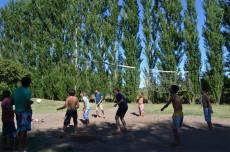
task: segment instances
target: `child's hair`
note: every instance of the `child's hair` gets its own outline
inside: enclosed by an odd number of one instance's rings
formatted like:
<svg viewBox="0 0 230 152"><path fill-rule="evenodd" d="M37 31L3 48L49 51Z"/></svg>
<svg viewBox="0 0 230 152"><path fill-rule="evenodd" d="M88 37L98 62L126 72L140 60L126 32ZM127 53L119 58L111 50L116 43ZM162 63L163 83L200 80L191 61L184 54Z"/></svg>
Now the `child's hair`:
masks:
<svg viewBox="0 0 230 152"><path fill-rule="evenodd" d="M179 91L179 87L177 85L173 85L172 84L171 89L174 93L177 93Z"/></svg>
<svg viewBox="0 0 230 152"><path fill-rule="evenodd" d="M139 92L142 96L143 98L143 92Z"/></svg>
<svg viewBox="0 0 230 152"><path fill-rule="evenodd" d="M24 77L21 79L21 83L23 87L24 85L26 87L30 85L31 81L32 80L28 77Z"/></svg>
<svg viewBox="0 0 230 152"><path fill-rule="evenodd" d="M84 95L82 96L86 96L86 92L84 91L80 92Z"/></svg>
<svg viewBox="0 0 230 152"><path fill-rule="evenodd" d="M202 87L202 91L204 91L206 93L209 91L207 87Z"/></svg>
<svg viewBox="0 0 230 152"><path fill-rule="evenodd" d="M74 96L75 94L75 90L73 89L69 89L68 92L70 96Z"/></svg>
<svg viewBox="0 0 230 152"><path fill-rule="evenodd" d="M2 93L3 98L7 98L10 97L11 94L9 90L4 90Z"/></svg>
<svg viewBox="0 0 230 152"><path fill-rule="evenodd" d="M114 91L120 92L120 89L117 87L113 89L116 90Z"/></svg>
<svg viewBox="0 0 230 152"><path fill-rule="evenodd" d="M99 88L94 89L97 90L99 93Z"/></svg>

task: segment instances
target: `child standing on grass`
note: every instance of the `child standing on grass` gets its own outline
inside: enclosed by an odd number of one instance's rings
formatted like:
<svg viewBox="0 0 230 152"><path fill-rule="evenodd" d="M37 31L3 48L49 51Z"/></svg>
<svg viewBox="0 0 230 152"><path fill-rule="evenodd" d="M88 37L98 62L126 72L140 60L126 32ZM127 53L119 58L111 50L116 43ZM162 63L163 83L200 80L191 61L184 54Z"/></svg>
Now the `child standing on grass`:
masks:
<svg viewBox="0 0 230 152"><path fill-rule="evenodd" d="M66 114L65 117L64 124L63 128L64 134L66 134L67 128L67 127L70 123L71 116L73 118L74 126L74 132L76 135L77 131L77 110L79 107L79 101L77 97L75 95L75 90L71 89L69 89L68 92L69 93L69 97L67 98L66 99L64 106L61 107L56 109L57 110L59 110L67 108ZM64 135L62 136L61 137L65 136Z"/></svg>
<svg viewBox="0 0 230 152"><path fill-rule="evenodd" d="M10 91L8 90L6 90L2 92L4 98L1 105L2 111L2 118L3 126L2 130L3 134L3 145L2 149L8 149L13 150L14 148L14 140L16 136L16 130L14 120L14 116L15 110L14 112L13 107L10 103ZM7 141L9 137L10 141L10 146L7 146Z"/></svg>
<svg viewBox="0 0 230 152"><path fill-rule="evenodd" d="M82 113L83 111L83 116L86 121L87 125L90 125L89 117L88 116L91 108L88 98L86 96L86 91L85 93L84 91L80 93L80 95L82 98L84 107L83 108Z"/></svg>
<svg viewBox="0 0 230 152"><path fill-rule="evenodd" d="M140 116L144 117L144 109L143 98L143 94L141 91L139 94L139 102L138 100L139 107L138 105L139 113L139 117L142 117Z"/></svg>
<svg viewBox="0 0 230 152"><path fill-rule="evenodd" d="M202 102L204 113L205 121L207 122L208 126L209 132L212 132L213 130L213 128L211 120L211 115L213 112L210 100L207 94L207 90L208 91L205 87L203 88L202 89Z"/></svg>
<svg viewBox="0 0 230 152"><path fill-rule="evenodd" d="M173 122L172 120L172 125L171 125L174 135L175 139L175 143L172 144L172 147L177 147L181 148L182 146L180 139L180 137L178 133L178 129L181 128L183 120L182 103L182 102L179 95L177 95L178 90L179 92L179 87L175 85L172 85L170 91L171 95L172 93L170 100L168 102L161 110L162 111L166 108L167 108L170 103L172 102L174 110L174 112L172 118Z"/></svg>

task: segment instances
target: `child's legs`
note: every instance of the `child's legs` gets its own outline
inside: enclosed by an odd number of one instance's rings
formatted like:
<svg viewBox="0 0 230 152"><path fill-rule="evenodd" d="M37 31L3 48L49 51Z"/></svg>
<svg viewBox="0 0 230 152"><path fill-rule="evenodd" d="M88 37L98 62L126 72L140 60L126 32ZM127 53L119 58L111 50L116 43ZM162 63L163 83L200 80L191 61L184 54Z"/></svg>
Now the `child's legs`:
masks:
<svg viewBox="0 0 230 152"><path fill-rule="evenodd" d="M138 105L139 115L140 117L141 115L141 110L140 105Z"/></svg>
<svg viewBox="0 0 230 152"><path fill-rule="evenodd" d="M14 138L10 138L10 146L13 150L14 146Z"/></svg>
<svg viewBox="0 0 230 152"><path fill-rule="evenodd" d="M7 136L3 136L2 138L3 142L3 148L6 148L7 146Z"/></svg>
<svg viewBox="0 0 230 152"><path fill-rule="evenodd" d="M144 117L144 104L141 104L140 107L142 117L143 115Z"/></svg>
<svg viewBox="0 0 230 152"><path fill-rule="evenodd" d="M119 116L116 115L115 118L116 123L117 127L117 131L120 131L120 127Z"/></svg>
<svg viewBox="0 0 230 152"><path fill-rule="evenodd" d="M67 131L67 126L69 125L64 124L63 128L63 132L66 133Z"/></svg>
<svg viewBox="0 0 230 152"><path fill-rule="evenodd" d="M213 128L211 120L210 122L207 122L209 130L209 131L213 131Z"/></svg>
<svg viewBox="0 0 230 152"><path fill-rule="evenodd" d="M26 140L27 132L25 131L21 131L21 140L20 138L21 144L19 150L20 151L24 151L25 142Z"/></svg>
<svg viewBox="0 0 230 152"><path fill-rule="evenodd" d="M180 137L177 130L172 128L174 134L175 140L178 146L179 145L180 147L181 144Z"/></svg>
<svg viewBox="0 0 230 152"><path fill-rule="evenodd" d="M125 131L127 131L126 123L124 119L124 117L120 117L122 123L124 127Z"/></svg>
<svg viewBox="0 0 230 152"><path fill-rule="evenodd" d="M16 142L15 149L18 149L20 140L21 138L21 132L20 130L17 134L16 138Z"/></svg>
<svg viewBox="0 0 230 152"><path fill-rule="evenodd" d="M77 133L77 124L74 124L74 132Z"/></svg>

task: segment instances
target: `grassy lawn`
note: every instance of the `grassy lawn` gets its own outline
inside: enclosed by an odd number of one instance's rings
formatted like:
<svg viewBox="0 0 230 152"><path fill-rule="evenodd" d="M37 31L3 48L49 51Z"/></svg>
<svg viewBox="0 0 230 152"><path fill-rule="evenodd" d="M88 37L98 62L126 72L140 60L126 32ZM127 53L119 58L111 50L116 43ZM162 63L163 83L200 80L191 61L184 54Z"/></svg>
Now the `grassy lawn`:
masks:
<svg viewBox="0 0 230 152"><path fill-rule="evenodd" d="M163 104L145 104L145 105L144 109L145 113L152 114L171 114L173 113L173 109L172 105L170 105L162 112L160 109L165 105ZM230 114L229 105L212 105L214 113L212 115L213 117L226 118L230 118ZM200 105L196 104L196 105L183 104L183 111L184 115L194 115L203 116L203 109ZM134 106L132 103L131 106ZM137 105L136 106L137 108Z"/></svg>
<svg viewBox="0 0 230 152"><path fill-rule="evenodd" d="M60 107L64 105L64 101L59 101L45 100L41 100L43 101L39 104L36 102L32 105L34 115L35 114L42 114L53 113L57 112L55 108ZM163 112L159 110L165 105L163 104L145 104L145 109L144 107L145 113L152 114L172 114L173 112L172 104L168 106L168 108L163 111ZM213 103L213 110L214 112L212 116L222 118L230 118L230 114L229 105L214 105ZM191 105L187 104L183 104L183 111L184 115L194 115L203 116L203 108L198 104ZM114 103L108 102L103 102L103 105L104 109L111 108L113 107ZM129 107L132 107L137 109L138 106L137 103L129 103ZM80 100L80 108L78 109L79 111L82 110L83 106L82 102ZM91 109L94 110L95 110L95 105L94 103L90 103L91 105ZM60 110L62 111L66 111L65 108L64 110ZM37 101L34 98L33 101Z"/></svg>

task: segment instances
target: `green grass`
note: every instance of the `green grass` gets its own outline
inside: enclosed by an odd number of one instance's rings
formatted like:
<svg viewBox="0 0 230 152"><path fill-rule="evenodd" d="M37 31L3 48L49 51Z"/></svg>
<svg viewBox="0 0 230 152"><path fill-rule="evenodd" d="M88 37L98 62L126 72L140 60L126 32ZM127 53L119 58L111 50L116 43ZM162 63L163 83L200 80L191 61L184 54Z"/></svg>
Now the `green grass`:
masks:
<svg viewBox="0 0 230 152"><path fill-rule="evenodd" d="M161 108L165 105L163 104L145 104L145 105L144 109L145 113L152 114L171 114L173 113L173 109L172 105L169 105L162 113ZM212 105L214 113L212 115L213 117L224 118L230 118L230 114L229 105ZM196 105L183 104L183 111L184 115L194 115L203 116L203 108L199 105L196 104ZM131 106L134 106L134 104L131 104ZM137 105L136 106L137 108Z"/></svg>
<svg viewBox="0 0 230 152"><path fill-rule="evenodd" d="M38 99L32 99L34 102L33 106L32 104L33 114L44 114L55 113L58 111L55 109L62 106L66 103L63 101L57 101L42 99L42 102L38 104L36 101ZM114 106L114 103L107 103L103 102L103 108L105 109L110 108ZM79 106L81 107L77 110L80 111L83 109L83 104L80 99L80 101ZM95 105L94 103L90 103L92 111L93 110L95 110ZM63 111L63 112L67 110L65 109L59 111L59 112Z"/></svg>

